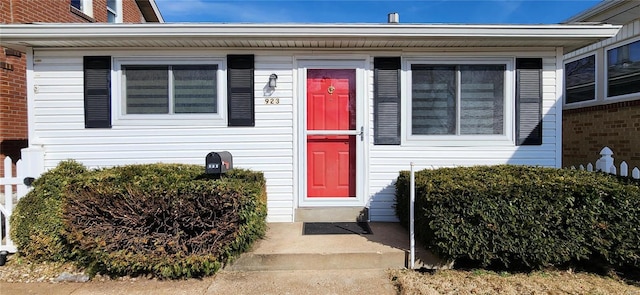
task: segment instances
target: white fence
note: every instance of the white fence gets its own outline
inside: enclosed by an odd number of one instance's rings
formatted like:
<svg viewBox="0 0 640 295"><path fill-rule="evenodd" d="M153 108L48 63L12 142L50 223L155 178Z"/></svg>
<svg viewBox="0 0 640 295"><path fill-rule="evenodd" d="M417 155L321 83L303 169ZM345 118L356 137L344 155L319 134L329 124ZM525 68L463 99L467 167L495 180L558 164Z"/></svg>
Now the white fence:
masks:
<svg viewBox="0 0 640 295"><path fill-rule="evenodd" d="M5 251L15 253L17 250L10 237L9 233L10 229L10 225L9 221L15 205L30 189L25 183L28 178L33 179L39 176L43 171L44 166L43 159L43 153L41 149L37 148L28 148L22 150L22 159L16 162L16 176L13 175L12 162L12 158L6 157L4 161L4 175L0 176L0 183L4 188L4 193L0 195L0 251Z"/></svg>
<svg viewBox="0 0 640 295"><path fill-rule="evenodd" d="M629 168L628 164L624 161L621 162L619 168L615 166L614 161L613 155L613 151L608 147L604 147L600 153L601 157L595 163L595 170L593 164L589 163L585 166L586 165L579 165L578 167L572 166L569 168L589 171L600 171L624 177L631 177L635 179L640 179L640 170L637 166L631 169L631 174L629 174Z"/></svg>

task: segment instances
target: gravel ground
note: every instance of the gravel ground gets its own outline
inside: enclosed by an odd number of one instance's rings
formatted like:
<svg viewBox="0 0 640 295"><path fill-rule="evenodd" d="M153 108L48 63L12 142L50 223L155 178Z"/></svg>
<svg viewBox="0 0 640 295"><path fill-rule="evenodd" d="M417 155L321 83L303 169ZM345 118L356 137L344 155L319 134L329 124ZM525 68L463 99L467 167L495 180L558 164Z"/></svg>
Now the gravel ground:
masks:
<svg viewBox="0 0 640 295"><path fill-rule="evenodd" d="M567 294L605 294L628 295L640 295L640 287L629 285L622 281L586 273L575 273L564 271L547 271L523 274L498 273L481 270L471 271L448 270L438 271L433 274L407 270L390 270L390 276L401 294L505 294L548 294L552 295Z"/></svg>
<svg viewBox="0 0 640 295"><path fill-rule="evenodd" d="M67 263L53 263L49 262L37 263L32 263L20 258L15 255L10 255L5 265L0 267L0 282L15 283L57 282L65 281L68 282L83 282L89 279L87 275L82 271L77 269L73 264ZM125 281L135 281L145 278L133 278L127 277L114 279L104 276L96 275L91 281L108 281L112 280Z"/></svg>

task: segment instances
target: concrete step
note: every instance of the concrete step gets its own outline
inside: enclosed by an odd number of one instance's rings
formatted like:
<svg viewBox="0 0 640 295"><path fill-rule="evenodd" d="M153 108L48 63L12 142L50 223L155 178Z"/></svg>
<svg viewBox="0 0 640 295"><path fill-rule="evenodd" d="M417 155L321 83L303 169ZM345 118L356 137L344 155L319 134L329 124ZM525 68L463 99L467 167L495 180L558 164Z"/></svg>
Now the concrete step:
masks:
<svg viewBox="0 0 640 295"><path fill-rule="evenodd" d="M302 223L270 223L265 239L258 242L251 251L244 254L233 263L224 268L233 271L301 270L363 269L406 268L409 264L409 244L408 233L396 223L370 223L373 234L367 235L346 234L342 235L302 235ZM418 250L417 255L418 261L415 267L440 268L447 268L451 266L442 262L425 250Z"/></svg>
<svg viewBox="0 0 640 295"><path fill-rule="evenodd" d="M364 207L305 207L296 209L295 216L295 222L345 222L368 221L368 208Z"/></svg>

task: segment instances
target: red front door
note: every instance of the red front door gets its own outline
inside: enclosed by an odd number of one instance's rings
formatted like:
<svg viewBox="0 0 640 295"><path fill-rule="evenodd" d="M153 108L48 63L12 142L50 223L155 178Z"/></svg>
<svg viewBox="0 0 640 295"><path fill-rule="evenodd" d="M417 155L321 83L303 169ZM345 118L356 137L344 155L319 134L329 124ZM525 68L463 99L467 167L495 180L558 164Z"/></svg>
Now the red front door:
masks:
<svg viewBox="0 0 640 295"><path fill-rule="evenodd" d="M348 134L356 130L356 103L355 70L315 70L307 70L307 197L312 198L332 197L347 198L356 196L356 135Z"/></svg>

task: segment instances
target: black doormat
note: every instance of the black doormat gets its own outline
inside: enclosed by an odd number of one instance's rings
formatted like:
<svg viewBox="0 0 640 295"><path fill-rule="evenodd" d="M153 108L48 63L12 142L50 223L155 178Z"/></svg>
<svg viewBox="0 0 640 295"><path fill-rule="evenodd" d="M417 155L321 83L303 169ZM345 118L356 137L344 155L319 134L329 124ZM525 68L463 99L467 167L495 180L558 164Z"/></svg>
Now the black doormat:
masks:
<svg viewBox="0 0 640 295"><path fill-rule="evenodd" d="M303 235L322 235L345 234L355 234L362 235L373 234L367 222L304 222L303 225Z"/></svg>

